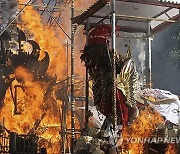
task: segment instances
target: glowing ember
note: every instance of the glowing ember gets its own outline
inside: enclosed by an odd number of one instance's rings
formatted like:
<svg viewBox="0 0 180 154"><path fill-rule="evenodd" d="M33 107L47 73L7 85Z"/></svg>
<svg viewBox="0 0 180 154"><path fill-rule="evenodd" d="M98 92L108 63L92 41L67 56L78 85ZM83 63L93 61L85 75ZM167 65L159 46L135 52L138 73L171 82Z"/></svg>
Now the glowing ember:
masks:
<svg viewBox="0 0 180 154"><path fill-rule="evenodd" d="M142 145L140 141L140 143L134 143L134 141L132 142L127 143L126 141L130 139L135 139L149 137L153 132L157 125L162 123L163 122L163 118L157 113L153 111L149 108L144 109L146 110L141 111L140 115L135 120L131 125L123 130L123 137L124 141L122 147L123 153L138 154L142 154L143 152L143 142Z"/></svg>
<svg viewBox="0 0 180 154"><path fill-rule="evenodd" d="M177 152L175 144L169 144L167 145L166 154L176 154Z"/></svg>

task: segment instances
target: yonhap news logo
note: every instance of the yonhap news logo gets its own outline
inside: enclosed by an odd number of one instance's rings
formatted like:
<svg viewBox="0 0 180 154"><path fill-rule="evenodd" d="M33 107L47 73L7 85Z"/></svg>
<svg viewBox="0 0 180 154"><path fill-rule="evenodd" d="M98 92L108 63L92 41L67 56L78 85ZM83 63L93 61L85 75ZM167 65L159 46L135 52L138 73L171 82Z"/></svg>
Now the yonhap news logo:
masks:
<svg viewBox="0 0 180 154"><path fill-rule="evenodd" d="M180 137L132 137L128 138L123 138L123 142L127 144L131 143L132 144L144 144L146 143L151 144L155 144L164 143L171 144L180 143Z"/></svg>

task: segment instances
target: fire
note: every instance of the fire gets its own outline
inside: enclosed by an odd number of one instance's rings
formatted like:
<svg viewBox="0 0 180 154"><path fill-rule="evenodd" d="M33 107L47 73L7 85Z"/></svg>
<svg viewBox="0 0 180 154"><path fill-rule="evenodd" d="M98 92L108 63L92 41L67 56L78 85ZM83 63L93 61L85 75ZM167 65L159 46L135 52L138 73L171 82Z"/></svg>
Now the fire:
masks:
<svg viewBox="0 0 180 154"><path fill-rule="evenodd" d="M123 139L138 138L143 138L148 137L152 134L154 130L157 126L157 125L162 124L163 120L161 116L156 112L152 111L152 109L148 108L144 109L146 110L141 111L140 115L135 120L131 125L123 130ZM143 154L143 144L139 143L131 143L131 142L127 144L128 143L123 142L122 149L123 153L138 154Z"/></svg>
<svg viewBox="0 0 180 154"><path fill-rule="evenodd" d="M63 79L65 76L66 61L66 54L65 43L67 43L63 41L67 40L67 36L60 30L59 31L55 31L52 27L47 27L43 25L41 21L42 21L40 14L32 7L34 6L27 6L24 11L25 12L21 15L22 23L23 21L23 26L20 25L23 29L28 30L29 33L33 35L34 40L40 45L41 49L41 53L40 57L43 58L44 54L44 51L47 51L50 55L50 66L48 70L49 74L54 76L56 74L58 78L59 79ZM81 72L75 72L79 75L84 75L85 71L85 70L79 59L81 46L79 46L81 44L85 45L85 36L79 35L76 38L76 44L80 44L78 46L75 53L75 57L76 61L75 60L75 65L77 68L81 68ZM62 18L63 22L61 23L66 32L70 32L70 13L66 11L61 18ZM87 0L86 2L82 0L78 0L76 1L75 2L75 7L86 9L97 0ZM26 3L26 0L19 0L19 4L22 4Z"/></svg>
<svg viewBox="0 0 180 154"><path fill-rule="evenodd" d="M60 136L59 132L61 128L60 112L61 108L61 101L53 100L50 95L45 96L51 83L43 81L36 81L31 73L23 67L20 67L15 70L15 75L16 79L12 83L12 87L7 90L4 102L4 106L0 111L0 116L5 118L4 125L8 130L16 132L22 134L35 133L41 137L40 143L40 147L46 147L48 153L59 153L60 149ZM65 78L66 62L66 54L65 41L68 37L61 31L56 31L51 27L43 26L40 14L31 6L27 6L24 11L21 15L21 19L23 24L18 25L20 28L32 35L33 39L38 43L41 49L40 54L40 59L44 58L44 51L48 52L50 56L50 66L48 69L48 74L51 76L57 75L58 80ZM80 70L79 68L84 68L80 62L79 57L82 46L79 48L74 49L77 51L75 55L76 61L76 67ZM15 108L12 97L12 92L14 95L16 85L17 87L17 101L16 108L17 110L15 114ZM65 21L69 21L65 26L70 29L70 16L64 16ZM80 42L77 44L85 44L85 37L81 35L81 38L75 43ZM70 128L71 127L70 114L66 114L68 115L67 127ZM19 4L25 4L27 0L19 0ZM75 122L79 129L79 124L77 118L75 118ZM30 46L24 46L24 48L28 50ZM85 2L81 0L82 1L76 1L79 6L78 3ZM90 2L95 2L93 1L88 1L90 7ZM78 72L79 75L83 74L83 70L82 73ZM37 123L39 125L36 127ZM87 1L86 4L87 7Z"/></svg>
<svg viewBox="0 0 180 154"><path fill-rule="evenodd" d="M59 114L61 107L61 101L54 101L47 96L45 100L45 95L49 86L49 83L41 81L35 81L32 74L25 69L20 66L15 72L16 80L12 82L12 87L19 86L18 91L18 96L17 106L18 114L14 114L14 106L11 93L14 93L14 89L8 89L4 103L4 107L1 109L0 114L1 117L5 117L5 127L10 130L18 133L25 134L35 131L42 139L40 141L40 146L44 146L47 147L47 153L59 153L60 149L60 138L59 131L61 127L60 115ZM21 16L23 24L22 28L28 32L33 35L33 39L40 45L41 49L41 59L44 55L44 51L48 52L50 56L50 66L48 69L48 73L53 76L56 74L59 80L65 78L66 58L66 54L65 43L66 37L61 30L56 35L56 31L51 27L47 27L42 24L42 20L40 14L31 6L27 6ZM159 114L155 113L148 108L141 112L140 116L134 121L132 125L127 128L123 130L123 138L140 137L146 137L150 136L157 125L163 121ZM139 154L143 153L143 144L130 144L123 143L122 147L124 151L124 153ZM87 9L90 5L97 0L77 0L74 7L79 7ZM85 37L79 34L80 40L76 39L76 44L85 44ZM79 56L79 52L77 52L78 54L74 56L77 58L76 65L79 71L79 67L82 68L80 64ZM37 130L33 130L36 124L37 120L41 120ZM66 17L63 17L64 21L68 21L70 26L70 15ZM172 147L170 145L166 153L172 151ZM19 3L23 4L27 1L23 0L19 0ZM67 123L67 127L70 128L70 120ZM76 118L76 124L79 126L78 120ZM70 119L70 114L69 113L67 119ZM84 72L78 72L80 75ZM76 51L80 51L77 47ZM67 25L68 29L71 27Z"/></svg>
<svg viewBox="0 0 180 154"><path fill-rule="evenodd" d="M49 53L50 57L50 66L48 70L48 72L49 74L54 76L55 74L57 75L59 79L63 79L64 75L64 71L66 67L66 60L65 45L59 41L59 40L56 36L56 34L53 28L44 26L41 22L41 19L42 21L40 14L32 7L34 6L27 6L21 16L22 21L24 25L22 27L23 29L28 30L28 31L32 36L33 34L33 39L40 45L41 49L40 58L42 59L44 55L44 51L46 51ZM59 32L59 36L62 37L62 41L64 37L65 38L66 37L62 34L64 33ZM20 5L21 4L23 4L27 1L23 0L19 0Z"/></svg>
<svg viewBox="0 0 180 154"><path fill-rule="evenodd" d="M166 154L176 154L177 152L175 144L169 144L167 145Z"/></svg>
<svg viewBox="0 0 180 154"><path fill-rule="evenodd" d="M40 143L43 139L44 144L43 146L53 144L53 147L57 147L53 153L58 153L60 147L59 142L60 144L60 139L59 131L61 126L60 123L60 118L58 110L60 110L61 105L60 101L53 101L49 99L45 100L46 94L49 84L50 83L39 81L34 81L33 75L24 68L20 67L15 70L15 75L17 80L13 81L12 86L12 92L14 95L14 87L18 85L19 86L17 94L17 112L15 115L14 111L15 107L13 103L10 87L6 93L6 96L4 102L4 106L0 112L0 116L5 118L4 124L7 129L15 132L21 134L35 133L41 137ZM52 152L52 146L47 146L47 152Z"/></svg>
<svg viewBox="0 0 180 154"><path fill-rule="evenodd" d="M45 86L38 83L34 84L32 75L27 72L28 71L22 68L18 68L15 73L18 78L21 74L21 76L20 80L23 80L24 84L22 88L18 88L18 93L17 98L18 96L18 101L17 108L19 108L19 114L14 115L14 107L10 90L10 87L6 93L6 95L4 103L4 107L2 108L0 113L1 117L5 117L5 126L12 131L14 131L20 133L27 133L31 127L35 119L38 119L39 115L41 115L43 111L42 104L43 106L43 101L42 97L43 93L43 88L41 87ZM12 87L13 93L14 95L14 89L15 85L19 85L21 87L21 84L16 80L12 82ZM34 93L35 90L38 90L39 92ZM25 117L22 119L23 115ZM32 123L28 123L31 121ZM34 114L37 113L39 114Z"/></svg>

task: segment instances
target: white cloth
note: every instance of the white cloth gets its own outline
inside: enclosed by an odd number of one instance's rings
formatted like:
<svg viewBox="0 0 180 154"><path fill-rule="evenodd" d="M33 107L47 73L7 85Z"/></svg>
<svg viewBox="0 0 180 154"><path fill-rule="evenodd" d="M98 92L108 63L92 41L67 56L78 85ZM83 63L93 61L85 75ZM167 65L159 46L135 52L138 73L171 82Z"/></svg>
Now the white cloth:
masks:
<svg viewBox="0 0 180 154"><path fill-rule="evenodd" d="M178 125L180 122L180 117L179 113L180 109L180 101L177 95L173 94L169 91L156 89L147 89L143 90L143 96L148 97L152 97L156 100L160 100L160 101L164 99L169 99L169 101L165 101L160 103L153 102L149 100L147 102L163 116L172 123Z"/></svg>
<svg viewBox="0 0 180 154"><path fill-rule="evenodd" d="M101 112L97 110L95 106L89 106L89 109L93 115L88 119L93 123L94 127L101 129L99 128L101 128L103 124L105 119L106 119L106 116L101 113Z"/></svg>

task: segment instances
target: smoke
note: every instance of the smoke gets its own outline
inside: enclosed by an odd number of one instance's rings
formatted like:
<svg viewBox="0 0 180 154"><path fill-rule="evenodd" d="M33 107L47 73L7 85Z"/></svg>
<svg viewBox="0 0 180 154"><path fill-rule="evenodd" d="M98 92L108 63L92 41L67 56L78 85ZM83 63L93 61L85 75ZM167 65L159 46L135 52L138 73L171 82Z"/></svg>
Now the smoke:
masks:
<svg viewBox="0 0 180 154"><path fill-rule="evenodd" d="M133 60L135 62L136 68L139 76L139 80L142 84L143 82L143 78L144 74L143 74L145 67L144 61L145 59L144 55L145 51L145 42L143 38L143 34L141 33L132 34L130 33L121 32L120 37L117 37L116 42L117 42L116 47L118 53L125 55L126 50L127 50L125 46L126 44L130 45L132 54Z"/></svg>
<svg viewBox="0 0 180 154"><path fill-rule="evenodd" d="M173 59L174 58L170 55L173 53L176 53L179 49L180 51L179 38L180 24L178 23L176 24L175 24L155 35L155 38L152 42L152 71L153 83L153 87L157 88L162 89L168 90L175 94L180 95L180 84L179 80L180 74L180 65L178 65L176 59ZM177 56L176 58L179 56L177 54Z"/></svg>
<svg viewBox="0 0 180 154"><path fill-rule="evenodd" d="M178 23L164 30L154 36L154 40L152 42L152 80L153 88L156 88L168 90L175 94L180 95L180 88L179 90L180 84L179 80L180 74L180 58L179 60L180 54L179 55L180 47L180 43L179 45L180 36L179 32L180 28L180 24ZM140 76L140 81L142 84L144 73L143 75L144 65L144 54L146 49L146 45L145 44L146 40L142 38L144 34L134 34L126 33L122 32L121 34L120 32L120 37L118 37L116 42L117 42L116 46L117 52L122 53L120 54L125 54L126 50L124 46L125 44L129 44L131 48L133 59L137 68L138 73Z"/></svg>
<svg viewBox="0 0 180 154"><path fill-rule="evenodd" d="M15 0L1 0L0 3L0 32L2 32L2 31L15 16L16 15L18 11L17 6L17 1Z"/></svg>

